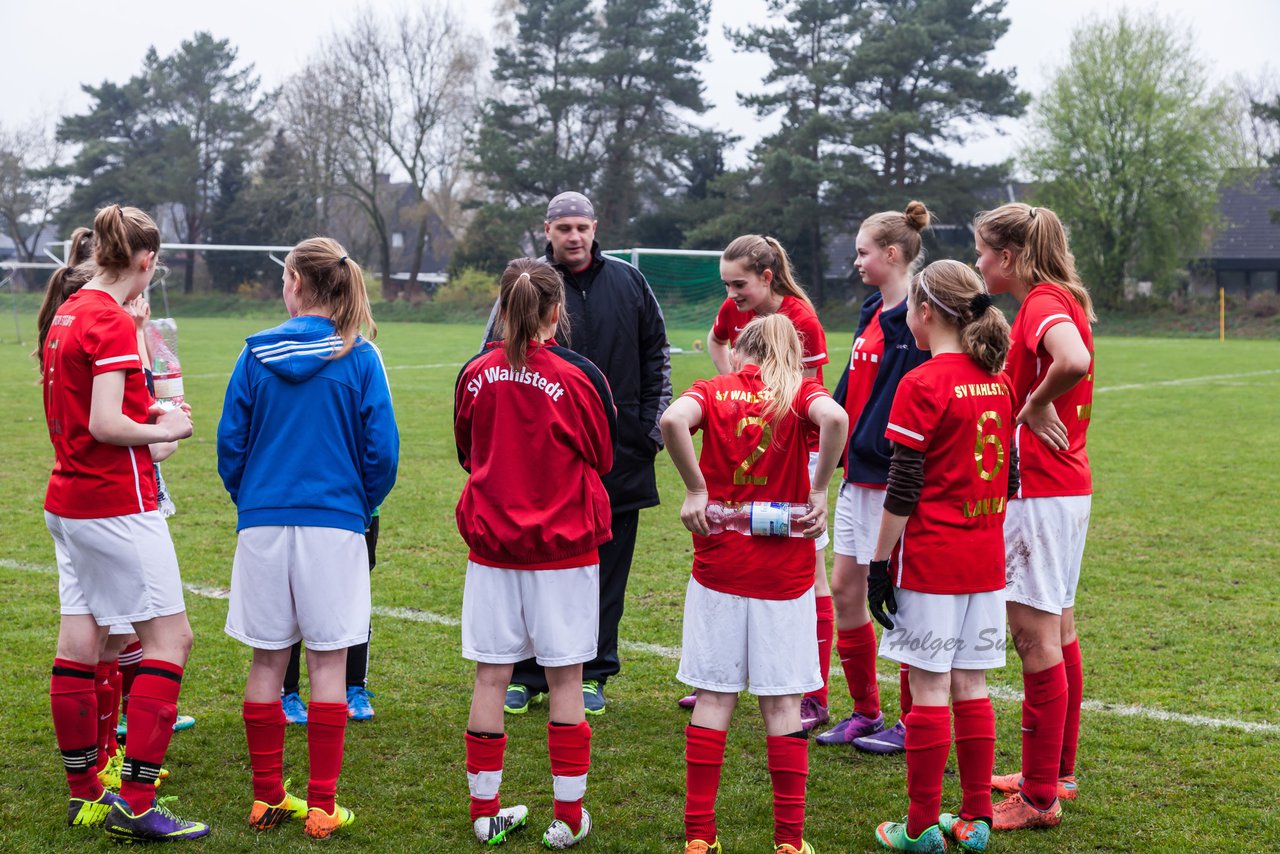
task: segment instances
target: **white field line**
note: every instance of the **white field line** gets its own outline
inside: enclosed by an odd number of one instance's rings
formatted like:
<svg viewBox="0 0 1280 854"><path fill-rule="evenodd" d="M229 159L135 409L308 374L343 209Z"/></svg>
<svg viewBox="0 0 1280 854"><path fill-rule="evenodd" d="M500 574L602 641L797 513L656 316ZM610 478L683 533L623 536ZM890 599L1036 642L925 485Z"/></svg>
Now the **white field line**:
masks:
<svg viewBox="0 0 1280 854"><path fill-rule="evenodd" d="M1263 722L1252 722L1233 719L1191 715L1134 705L1116 704L1093 700L1084 700L1082 708L1090 712L1219 729L1233 729L1251 733L1280 735L1280 725ZM415 622L453 627L461 625L459 618L411 608L374 606L372 610L375 615ZM620 646L627 650L677 661L681 653L680 648L643 642L621 641ZM7 569L52 574L56 572L56 567L33 564L0 558L0 569ZM216 588L187 584L183 588L190 594L209 599L228 599L229 591L225 588ZM1021 703L1024 693L999 686L991 686L989 690L992 697L998 700ZM898 685L898 677L880 674L877 679L882 683ZM843 675L836 668L831 675L832 681L843 681Z"/></svg>
<svg viewBox="0 0 1280 854"><path fill-rule="evenodd" d="M1209 375L1170 380L1100 387L1094 387L1094 394L1116 391L1137 390L1160 387L1177 386L1262 376L1280 374L1280 369L1229 374Z"/></svg>

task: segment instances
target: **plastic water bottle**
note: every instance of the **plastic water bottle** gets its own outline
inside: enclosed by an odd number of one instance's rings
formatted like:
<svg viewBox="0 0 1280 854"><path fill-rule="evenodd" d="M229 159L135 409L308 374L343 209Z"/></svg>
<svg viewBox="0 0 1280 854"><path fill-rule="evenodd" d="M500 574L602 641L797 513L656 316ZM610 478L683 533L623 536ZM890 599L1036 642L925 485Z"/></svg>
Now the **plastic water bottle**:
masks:
<svg viewBox="0 0 1280 854"><path fill-rule="evenodd" d="M710 500L704 512L712 535L730 531L755 536L779 536L802 537L807 524L797 521L811 511L812 507L806 504L779 502L724 503Z"/></svg>
<svg viewBox="0 0 1280 854"><path fill-rule="evenodd" d="M184 399L184 392L181 366L177 354L177 334L176 321L172 318L150 319L146 332L151 351L153 378L157 403L162 406L172 408L182 403Z"/></svg>

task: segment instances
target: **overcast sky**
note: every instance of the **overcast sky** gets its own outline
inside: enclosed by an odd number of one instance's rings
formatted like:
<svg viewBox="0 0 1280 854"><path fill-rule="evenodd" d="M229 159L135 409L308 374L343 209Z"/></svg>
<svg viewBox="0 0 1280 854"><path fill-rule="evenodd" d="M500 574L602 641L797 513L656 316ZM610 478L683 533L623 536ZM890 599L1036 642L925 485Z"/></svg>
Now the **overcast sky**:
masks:
<svg viewBox="0 0 1280 854"><path fill-rule="evenodd" d="M168 0L61 0L52 6L21 0L5 0L0 15L0 122L10 126L43 114L56 115L84 110L90 101L80 90L80 83L122 82L140 69L145 49L153 45L164 55L197 30L205 29L239 47L241 61L253 62L267 86L277 86L304 63L326 36L350 21L357 4L349 0L208 0L197 3ZM1280 0L1162 0L1156 3L1132 3L1131 10L1156 10L1190 28L1199 55L1222 81L1239 72L1255 78L1266 70L1280 29ZM1049 70L1065 61L1071 29L1088 15L1106 13L1117 6L1110 0L1009 0L1005 13L1012 26L988 59L994 68L1017 68L1019 85L1034 94L1042 90ZM758 54L735 54L722 33L726 24L737 27L766 19L766 0L714 0L708 41L711 58L704 70L708 100L715 105L705 122L745 137L730 161L740 165L750 144L771 128L737 105L736 93L756 89L768 62ZM980 134L958 153L970 162L993 162L1012 155L1018 138L1019 124L1008 122L1005 135ZM477 0L462 7L476 11L475 27L483 34L492 31L491 0ZM397 8L402 4L375 0L374 7ZM1269 73L1275 77L1277 60L1272 60Z"/></svg>

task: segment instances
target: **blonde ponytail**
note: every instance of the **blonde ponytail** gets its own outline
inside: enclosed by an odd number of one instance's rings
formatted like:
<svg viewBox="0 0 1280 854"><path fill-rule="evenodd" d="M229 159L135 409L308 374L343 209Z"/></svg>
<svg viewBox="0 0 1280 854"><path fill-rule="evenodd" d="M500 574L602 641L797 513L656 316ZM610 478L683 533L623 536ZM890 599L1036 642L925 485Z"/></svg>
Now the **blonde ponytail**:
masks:
<svg viewBox="0 0 1280 854"><path fill-rule="evenodd" d="M803 380L802 348L797 331L789 319L777 313L754 318L745 326L733 347L744 359L760 367L760 374L764 387L760 396L768 398L764 415L773 424L790 410Z"/></svg>

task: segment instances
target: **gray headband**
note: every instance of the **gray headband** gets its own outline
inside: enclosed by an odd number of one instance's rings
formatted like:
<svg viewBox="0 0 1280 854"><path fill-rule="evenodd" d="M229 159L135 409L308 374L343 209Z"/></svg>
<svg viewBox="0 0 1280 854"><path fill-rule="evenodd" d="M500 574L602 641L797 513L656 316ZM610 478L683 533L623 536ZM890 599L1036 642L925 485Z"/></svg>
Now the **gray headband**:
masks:
<svg viewBox="0 0 1280 854"><path fill-rule="evenodd" d="M561 193L552 199L548 205L545 219L548 223L560 218L569 217L582 217L595 221L595 216L593 206L589 199L581 193L569 191Z"/></svg>

